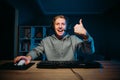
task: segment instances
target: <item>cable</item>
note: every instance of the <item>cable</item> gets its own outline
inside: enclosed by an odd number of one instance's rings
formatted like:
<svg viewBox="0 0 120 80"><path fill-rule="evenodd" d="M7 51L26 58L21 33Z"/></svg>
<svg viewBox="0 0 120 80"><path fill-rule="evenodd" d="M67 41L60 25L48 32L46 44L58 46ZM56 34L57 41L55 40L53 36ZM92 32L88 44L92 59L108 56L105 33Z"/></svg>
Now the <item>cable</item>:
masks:
<svg viewBox="0 0 120 80"><path fill-rule="evenodd" d="M71 68L71 70L74 74L79 80L84 80L80 74L76 72Z"/></svg>

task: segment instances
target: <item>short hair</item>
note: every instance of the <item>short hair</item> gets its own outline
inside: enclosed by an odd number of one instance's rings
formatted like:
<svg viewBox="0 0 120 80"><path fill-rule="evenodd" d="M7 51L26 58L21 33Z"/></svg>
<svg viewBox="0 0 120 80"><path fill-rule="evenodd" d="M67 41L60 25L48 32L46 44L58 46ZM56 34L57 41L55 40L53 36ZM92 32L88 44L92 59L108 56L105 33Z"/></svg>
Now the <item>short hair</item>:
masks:
<svg viewBox="0 0 120 80"><path fill-rule="evenodd" d="M58 15L54 17L52 21L51 27L54 29L54 24L56 20L56 19L61 18L65 19L66 23L67 26L66 27L67 29L68 23L68 17L67 17L63 15Z"/></svg>

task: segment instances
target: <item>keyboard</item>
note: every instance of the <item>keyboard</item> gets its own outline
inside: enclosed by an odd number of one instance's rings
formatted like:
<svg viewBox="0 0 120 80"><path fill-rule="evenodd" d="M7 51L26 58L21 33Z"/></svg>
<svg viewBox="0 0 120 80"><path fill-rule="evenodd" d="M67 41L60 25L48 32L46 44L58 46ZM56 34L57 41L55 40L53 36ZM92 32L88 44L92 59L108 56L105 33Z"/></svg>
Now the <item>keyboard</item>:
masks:
<svg viewBox="0 0 120 80"><path fill-rule="evenodd" d="M86 63L78 61L41 61L37 63L37 68L103 68L102 64L98 63L100 62L94 62L96 61L92 62L86 62Z"/></svg>

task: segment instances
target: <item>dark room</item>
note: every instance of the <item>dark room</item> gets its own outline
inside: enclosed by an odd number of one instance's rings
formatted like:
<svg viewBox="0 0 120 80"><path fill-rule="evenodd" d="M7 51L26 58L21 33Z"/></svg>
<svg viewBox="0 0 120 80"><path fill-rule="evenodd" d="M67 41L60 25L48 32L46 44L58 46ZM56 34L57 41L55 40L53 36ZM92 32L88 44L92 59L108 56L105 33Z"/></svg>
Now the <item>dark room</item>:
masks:
<svg viewBox="0 0 120 80"><path fill-rule="evenodd" d="M11 78L13 80L29 80L27 79L34 80L64 80L120 80L119 74L120 74L120 35L120 1L118 0L0 0L0 22L1 26L0 33L1 38L0 43L1 41L0 52L0 78L3 80L7 80ZM62 63L58 69L58 65L51 68L47 64L47 69L40 69L44 67L36 67L41 61L50 61ZM69 63L64 67L62 66L63 62L70 62L69 60L76 62L80 61L79 66L81 67L75 67ZM10 61L14 66L17 65L17 67L13 69L13 66L8 66L12 64L8 64L2 65ZM18 65L21 59L20 67ZM99 64L99 66L92 66L95 65ZM22 67L23 65L28 67ZM87 67L85 66L82 65L88 65ZM7 67L2 68L6 65ZM93 54L89 54L89 52L92 53ZM91 65L90 67L88 63ZM22 75L25 74L26 76ZM69 65L69 67L66 66Z"/></svg>

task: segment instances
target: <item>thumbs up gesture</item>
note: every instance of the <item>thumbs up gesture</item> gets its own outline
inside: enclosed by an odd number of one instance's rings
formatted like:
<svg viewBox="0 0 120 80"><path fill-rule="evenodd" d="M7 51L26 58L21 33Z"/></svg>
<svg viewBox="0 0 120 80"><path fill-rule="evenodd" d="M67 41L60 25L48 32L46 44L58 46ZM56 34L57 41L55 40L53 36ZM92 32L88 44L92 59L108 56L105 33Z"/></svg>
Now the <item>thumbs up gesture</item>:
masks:
<svg viewBox="0 0 120 80"><path fill-rule="evenodd" d="M74 27L74 33L79 35L83 37L83 38L87 38L87 32L83 25L82 20L81 18L78 25L77 23Z"/></svg>

